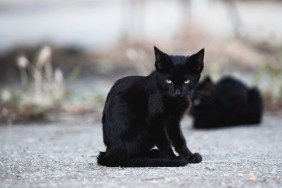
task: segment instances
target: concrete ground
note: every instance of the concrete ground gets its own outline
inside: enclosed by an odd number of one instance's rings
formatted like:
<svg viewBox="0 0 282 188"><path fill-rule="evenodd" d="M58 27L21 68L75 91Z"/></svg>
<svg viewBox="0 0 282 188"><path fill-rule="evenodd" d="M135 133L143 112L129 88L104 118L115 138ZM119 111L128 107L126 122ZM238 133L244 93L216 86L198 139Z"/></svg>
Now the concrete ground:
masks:
<svg viewBox="0 0 282 188"><path fill-rule="evenodd" d="M98 166L95 161L98 151L104 150L101 127L99 124L82 124L78 125L62 124L40 124L8 126L0 126L0 188L11 187L105 187L180 187L282 187L282 119L266 116L261 126L255 127L241 127L208 131L191 130L189 118L183 121L183 129L188 145L193 151L203 154L203 162L199 164L190 164L184 167L176 168L110 168Z"/></svg>

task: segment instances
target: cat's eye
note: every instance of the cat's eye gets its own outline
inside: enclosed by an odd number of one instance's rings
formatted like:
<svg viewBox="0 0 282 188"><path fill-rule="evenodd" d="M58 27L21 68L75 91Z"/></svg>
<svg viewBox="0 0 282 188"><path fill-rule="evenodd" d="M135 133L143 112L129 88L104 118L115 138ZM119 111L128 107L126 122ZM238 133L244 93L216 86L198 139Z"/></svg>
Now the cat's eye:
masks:
<svg viewBox="0 0 282 188"><path fill-rule="evenodd" d="M166 79L165 82L169 84L172 84L172 81L168 79Z"/></svg>
<svg viewBox="0 0 282 188"><path fill-rule="evenodd" d="M190 80L186 80L185 79L184 84L189 84L190 82Z"/></svg>

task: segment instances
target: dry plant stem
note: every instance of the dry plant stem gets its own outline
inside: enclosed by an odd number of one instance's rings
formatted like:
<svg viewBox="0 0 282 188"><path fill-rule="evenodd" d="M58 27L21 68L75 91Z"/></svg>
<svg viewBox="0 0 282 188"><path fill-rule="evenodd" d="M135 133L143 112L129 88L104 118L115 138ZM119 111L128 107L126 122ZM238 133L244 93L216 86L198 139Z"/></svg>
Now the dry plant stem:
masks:
<svg viewBox="0 0 282 188"><path fill-rule="evenodd" d="M45 72L47 81L50 83L52 82L53 76L52 69L53 71L51 61L49 58L45 65Z"/></svg>
<svg viewBox="0 0 282 188"><path fill-rule="evenodd" d="M44 63L45 75L46 79L44 81L44 91L49 92L53 91L52 90L53 76L53 72L52 72L53 70L51 61L51 57L49 57L46 61L45 65Z"/></svg>
<svg viewBox="0 0 282 188"><path fill-rule="evenodd" d="M40 101L40 100L42 97L42 67L36 67L34 70L34 92L35 92L34 94L35 100Z"/></svg>
<svg viewBox="0 0 282 188"><path fill-rule="evenodd" d="M20 68L20 74L22 87L26 87L28 82L27 70L24 68Z"/></svg>

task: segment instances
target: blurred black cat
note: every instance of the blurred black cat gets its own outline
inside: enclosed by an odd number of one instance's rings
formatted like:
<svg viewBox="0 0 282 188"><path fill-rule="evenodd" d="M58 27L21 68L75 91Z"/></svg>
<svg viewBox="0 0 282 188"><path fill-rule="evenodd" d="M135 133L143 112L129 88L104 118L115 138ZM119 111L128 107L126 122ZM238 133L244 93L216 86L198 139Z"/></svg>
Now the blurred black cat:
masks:
<svg viewBox="0 0 282 188"><path fill-rule="evenodd" d="M147 76L131 76L123 78L117 81L111 89L109 93L105 104L102 118L104 143L107 147L105 152L100 152L98 159L97 164L112 167L156 167L183 166L190 162L195 163L201 162L202 158L200 154L191 152L188 148L180 127L180 122L182 117L191 105L192 91L198 82L203 68L204 49L191 56L173 56L165 54L155 47L155 68L157 69ZM180 156L178 157L173 153L172 144ZM158 149L151 149L156 145Z"/></svg>
<svg viewBox="0 0 282 188"><path fill-rule="evenodd" d="M263 103L262 98L259 91L255 88L248 88L245 84L238 80L231 77L225 77L216 83L213 83L210 77L206 77L203 81L199 83L195 90L195 95L193 98L193 105L192 109L190 113L193 117L193 127L196 128L209 129L214 128L234 126L238 125L257 124L261 122L263 111Z"/></svg>

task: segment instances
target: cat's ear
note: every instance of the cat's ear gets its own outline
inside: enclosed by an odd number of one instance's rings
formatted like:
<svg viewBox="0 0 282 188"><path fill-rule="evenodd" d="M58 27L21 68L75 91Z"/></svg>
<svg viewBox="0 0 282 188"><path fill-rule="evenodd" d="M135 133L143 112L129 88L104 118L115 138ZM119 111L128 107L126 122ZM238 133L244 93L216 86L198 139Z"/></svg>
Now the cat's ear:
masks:
<svg viewBox="0 0 282 188"><path fill-rule="evenodd" d="M200 51L190 56L187 61L187 64L190 70L194 71L196 73L201 73L203 69L204 65L204 49L201 49Z"/></svg>
<svg viewBox="0 0 282 188"><path fill-rule="evenodd" d="M206 76L202 82L204 87L204 88L211 89L213 88L214 84L210 76Z"/></svg>
<svg viewBox="0 0 282 188"><path fill-rule="evenodd" d="M170 61L169 55L166 54L160 50L155 46L154 45L155 61L155 66L156 70L160 72L164 72L168 70L171 66L172 65L171 63L171 59Z"/></svg>

